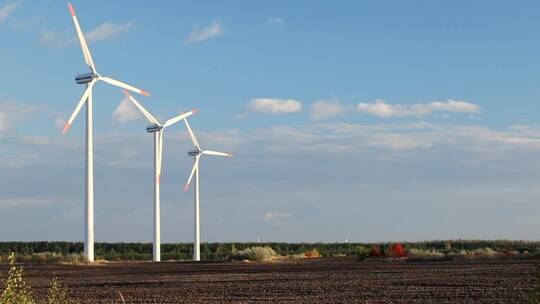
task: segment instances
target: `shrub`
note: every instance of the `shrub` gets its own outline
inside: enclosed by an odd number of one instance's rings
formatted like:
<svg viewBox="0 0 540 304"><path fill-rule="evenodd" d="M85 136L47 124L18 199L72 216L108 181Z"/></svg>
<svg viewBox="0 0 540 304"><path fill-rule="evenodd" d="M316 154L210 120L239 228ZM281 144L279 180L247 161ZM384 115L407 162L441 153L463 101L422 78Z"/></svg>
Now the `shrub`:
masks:
<svg viewBox="0 0 540 304"><path fill-rule="evenodd" d="M384 255L381 250L380 246L376 245L373 245L369 253L369 257L372 258L379 258L384 256Z"/></svg>
<svg viewBox="0 0 540 304"><path fill-rule="evenodd" d="M36 303L30 291L30 286L24 281L23 274L23 268L15 266L16 258L13 253L8 257L9 265L8 277L4 282L4 288L0 296L0 304L34 304ZM69 292L67 288L61 286L59 282L55 277L50 283L50 287L48 291L47 299L45 303L50 304L78 304L79 302L69 298ZM42 259L45 255L38 256Z"/></svg>
<svg viewBox="0 0 540 304"><path fill-rule="evenodd" d="M457 253L457 257L468 259L488 258L492 258L498 255L498 253L487 246L486 248L480 248L473 250L461 250L461 251Z"/></svg>
<svg viewBox="0 0 540 304"><path fill-rule="evenodd" d="M452 249L452 245L449 241L445 241L447 242L444 242L444 245L445 249L447 252L451 250Z"/></svg>
<svg viewBox="0 0 540 304"><path fill-rule="evenodd" d="M78 301L74 300L69 297L69 292L67 288L62 286L61 285L57 278L53 278L50 283L50 286L47 297L47 304L75 304L79 303Z"/></svg>
<svg viewBox="0 0 540 304"><path fill-rule="evenodd" d="M267 246L263 247L257 247L253 247L247 248L243 250L237 251L232 255L232 260L244 260L259 261L261 262L270 260L278 256L272 248Z"/></svg>
<svg viewBox="0 0 540 304"><path fill-rule="evenodd" d="M0 304L34 304L35 302L30 291L30 286L26 284L23 278L23 269L16 266L15 263L16 259L13 253L9 257L9 270L7 279L4 282L4 289L0 297Z"/></svg>
<svg viewBox="0 0 540 304"><path fill-rule="evenodd" d="M403 244L397 243L392 245L391 245L388 251L388 257L394 257L401 258L406 256L406 254L405 250L402 245Z"/></svg>
<svg viewBox="0 0 540 304"><path fill-rule="evenodd" d="M511 250L509 251L505 251L503 254L503 256L508 257L514 257L519 256L519 251L515 250Z"/></svg>
<svg viewBox="0 0 540 304"><path fill-rule="evenodd" d="M498 253L490 248L488 247L484 248L479 248L475 250L474 251L475 256L483 258L490 258L495 256L499 254Z"/></svg>
<svg viewBox="0 0 540 304"><path fill-rule="evenodd" d="M318 250L316 249L312 249L314 250L307 251L304 253L304 257L307 258L319 258L320 256L320 254Z"/></svg>
<svg viewBox="0 0 540 304"><path fill-rule="evenodd" d="M370 251L368 248L361 246L357 246L359 247L356 247L352 253L352 254L360 260L364 260L369 257Z"/></svg>
<svg viewBox="0 0 540 304"><path fill-rule="evenodd" d="M466 250L462 250L454 254L455 255L458 257L466 259L474 259L474 254L470 251Z"/></svg>

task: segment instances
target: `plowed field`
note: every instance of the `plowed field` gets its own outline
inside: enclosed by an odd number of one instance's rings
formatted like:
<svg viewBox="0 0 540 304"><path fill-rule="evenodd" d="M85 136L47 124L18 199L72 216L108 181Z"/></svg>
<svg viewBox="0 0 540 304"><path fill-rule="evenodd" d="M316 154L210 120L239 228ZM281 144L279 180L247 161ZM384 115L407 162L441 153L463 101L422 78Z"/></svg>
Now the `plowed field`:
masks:
<svg viewBox="0 0 540 304"><path fill-rule="evenodd" d="M318 259L276 264L240 263L191 263L187 262L139 263L116 263L86 266L40 265L28 265L24 268L26 277L32 286L34 295L41 298L46 294L49 280L55 274L82 303L120 303L118 291L122 293L127 303L255 303L260 302L279 303L516 303L526 293L530 293L535 287L535 280L540 262L536 260L499 260L431 262L396 262L360 261L345 259ZM7 269L4 265L1 270L4 275Z"/></svg>

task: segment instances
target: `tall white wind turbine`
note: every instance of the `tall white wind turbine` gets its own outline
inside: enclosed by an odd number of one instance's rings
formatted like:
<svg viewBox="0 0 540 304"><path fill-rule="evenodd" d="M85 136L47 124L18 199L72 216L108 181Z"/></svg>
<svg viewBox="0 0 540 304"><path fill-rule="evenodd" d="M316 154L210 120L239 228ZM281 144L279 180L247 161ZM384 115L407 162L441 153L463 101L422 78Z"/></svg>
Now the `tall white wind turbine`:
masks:
<svg viewBox="0 0 540 304"><path fill-rule="evenodd" d="M195 174L195 203L194 210L195 208L194 217L195 227L193 261L200 261L200 224L199 183L199 162L202 155L223 156L228 157L232 157L232 154L208 150L202 150L186 118L184 118L185 124L191 139L194 145L196 150L190 151L189 150L188 155L194 157L194 164L184 189L187 192L192 179Z"/></svg>
<svg viewBox="0 0 540 304"><path fill-rule="evenodd" d="M75 76L76 84L85 84L86 86L84 93L64 127L62 133L65 134L71 126L85 102L86 102L86 169L85 206L85 225L84 254L90 262L94 261L94 245L93 212L93 124L93 110L92 101L93 87L97 81L101 81L148 96L151 95L149 93L114 79L100 75L96 69L93 60L72 5L68 3L69 8L82 49L85 61L91 72Z"/></svg>
<svg viewBox="0 0 540 304"><path fill-rule="evenodd" d="M129 99L140 111L147 119L152 124L146 127L147 133L154 133L154 219L153 256L153 262L160 262L160 182L162 159L163 133L164 129L197 112L198 110L194 109L188 112L183 113L168 120L162 124L153 116L132 96L125 90L122 91Z"/></svg>

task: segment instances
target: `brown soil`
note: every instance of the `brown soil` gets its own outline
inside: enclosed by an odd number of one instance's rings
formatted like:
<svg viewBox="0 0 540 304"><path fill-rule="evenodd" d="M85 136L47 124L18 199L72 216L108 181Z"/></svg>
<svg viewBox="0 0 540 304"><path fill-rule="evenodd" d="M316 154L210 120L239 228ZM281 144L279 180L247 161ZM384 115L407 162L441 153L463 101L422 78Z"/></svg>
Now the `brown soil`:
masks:
<svg viewBox="0 0 540 304"><path fill-rule="evenodd" d="M370 261L360 262L353 259L318 259L284 263L265 264L253 263L209 263L167 262L157 264L149 263L115 263L87 266L59 265L25 265L25 276L33 287L34 294L41 299L46 293L49 280L54 276L71 289L72 294L84 303L121 303L118 292L122 293L127 303L255 303L259 302L280 303L519 303L524 294L530 293L535 287L535 280L540 262L536 260L498 260L430 262L386 262ZM0 269L2 274L6 274L7 268L3 265Z"/></svg>

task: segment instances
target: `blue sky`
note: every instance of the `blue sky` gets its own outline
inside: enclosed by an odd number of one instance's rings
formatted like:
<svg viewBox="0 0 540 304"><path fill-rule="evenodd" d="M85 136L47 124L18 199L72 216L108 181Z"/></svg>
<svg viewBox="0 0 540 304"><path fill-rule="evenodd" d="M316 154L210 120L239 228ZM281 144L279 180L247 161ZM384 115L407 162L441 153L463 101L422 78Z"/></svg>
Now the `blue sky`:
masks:
<svg viewBox="0 0 540 304"><path fill-rule="evenodd" d="M157 5L144 2L73 1L74 6L99 72L152 92L152 97L137 97L154 114L164 120L192 107L202 110L190 120L204 148L235 152L234 159L204 159L202 165L202 239L208 241L251 241L259 237L268 241L380 241L468 238L537 239L540 228L540 164L539 87L540 55L538 1L475 1L342 1L330 4L324 1L253 2L162 2ZM0 1L0 240L81 240L83 227L84 111L64 137L60 130L84 90L74 82L74 75L87 71L66 3L59 1ZM146 122L124 98L119 89L98 82L95 91L95 207L96 241L151 241L152 228L152 137L144 132ZM190 148L186 131L178 124L165 135L162 194L162 241L192 241L192 194L181 191L192 162L186 153Z"/></svg>

